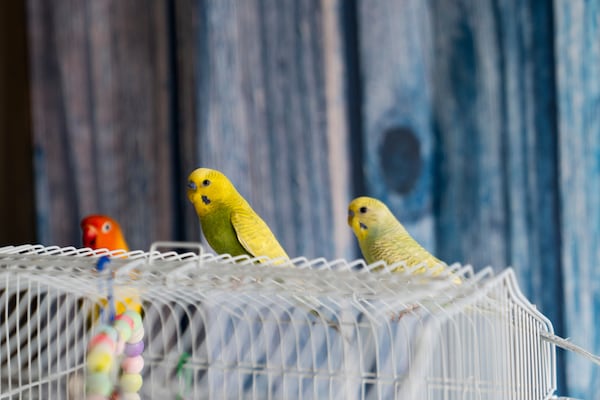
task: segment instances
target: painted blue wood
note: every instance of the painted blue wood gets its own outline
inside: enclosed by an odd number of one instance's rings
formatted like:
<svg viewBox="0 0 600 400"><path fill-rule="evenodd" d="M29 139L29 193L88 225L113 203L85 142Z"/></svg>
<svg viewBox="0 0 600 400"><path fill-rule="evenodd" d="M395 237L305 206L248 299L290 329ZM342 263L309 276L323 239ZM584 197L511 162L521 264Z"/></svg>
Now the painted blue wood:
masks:
<svg viewBox="0 0 600 400"><path fill-rule="evenodd" d="M436 135L436 182L435 186L436 222L439 256L449 262L471 263L477 268L491 265L498 269L508 265L506 236L508 227L506 211L506 183L503 176L503 137L505 133L502 114L503 90L501 68L501 50L497 35L498 23L492 1L467 0L445 1L432 1L432 14L434 34L434 59L432 73L434 92L434 112Z"/></svg>
<svg viewBox="0 0 600 400"><path fill-rule="evenodd" d="M503 81L505 91L502 111L506 133L505 151L508 217L509 264L514 266L524 291L556 325L560 323L562 316L554 303L561 300L559 230L557 124L555 111L556 96L553 43L547 39L553 34L551 4L534 1L523 2L517 0L502 2L498 7L498 20L500 25Z"/></svg>
<svg viewBox="0 0 600 400"><path fill-rule="evenodd" d="M343 138L346 133L334 120L340 122L339 114L344 112L343 103L335 94L342 90L343 81L334 82L330 79L336 58L339 67L342 53L339 45L331 44L331 35L340 35L339 19L334 18L339 2L316 3L312 1L283 2L273 1L200 1L200 19L198 37L198 164L222 170L269 225L291 256L324 257L330 258L349 255L350 231L345 229L342 236L333 234L346 222L346 201L335 201L330 191L333 186L345 191L344 185L334 184L347 174L347 150L332 140ZM330 154L337 154L338 165L330 165ZM329 111L330 104L338 110L338 117L332 116ZM187 215L192 218L193 210L190 205Z"/></svg>
<svg viewBox="0 0 600 400"><path fill-rule="evenodd" d="M385 202L413 236L425 247L434 252L433 205L433 132L431 122L432 88L429 77L431 66L431 33L427 3L419 0L358 1L359 47L361 79L363 132L361 137L363 166L366 193L355 194L373 196Z"/></svg>
<svg viewBox="0 0 600 400"><path fill-rule="evenodd" d="M551 320L559 333L600 354L598 264L600 253L600 31L600 1L439 0L323 1L202 0L141 2L28 2L30 41L37 211L40 243L79 245L79 217L91 212L106 212L122 220L133 247L146 248L154 239L198 239L199 225L184 192L185 176L200 164L223 170L269 224L292 256L350 257L353 240L345 223L346 205L353 195L368 194L384 200L419 241L446 261L515 268L525 293ZM570 354L564 366L559 358L558 372L568 372L562 393L582 398L599 398L600 372L586 360ZM350 148L360 150L352 160Z"/></svg>
<svg viewBox="0 0 600 400"><path fill-rule="evenodd" d="M548 2L514 0L499 2L496 10L501 57L500 65L504 90L502 109L504 137L504 170L506 185L506 195L508 264L514 267L521 287L526 295L552 322L556 333L564 335L564 309L560 306L564 299L560 258L560 237L556 103L556 94L553 41L549 40L553 34L552 5ZM563 353L558 354L558 388L560 393L566 393Z"/></svg>
<svg viewBox="0 0 600 400"><path fill-rule="evenodd" d="M438 167L436 200L438 244L442 258L473 263L477 268L491 264L498 269L513 265L517 273L520 285L530 300L551 319L558 334L564 334L562 301L563 297L560 242L557 134L555 107L554 49L552 40L553 20L551 4L537 1L457 1L435 1L432 8L436 46L433 61L434 68L435 118L438 148L436 162ZM559 389L564 389L564 368L558 368Z"/></svg>
<svg viewBox="0 0 600 400"><path fill-rule="evenodd" d="M600 1L581 1L555 0L554 4L556 37L555 41L558 95L561 225L563 281L565 296L566 335L575 342L596 353L600 353L600 236L600 25ZM568 354L566 367L569 394L575 397L587 399L600 399L600 368L573 354Z"/></svg>

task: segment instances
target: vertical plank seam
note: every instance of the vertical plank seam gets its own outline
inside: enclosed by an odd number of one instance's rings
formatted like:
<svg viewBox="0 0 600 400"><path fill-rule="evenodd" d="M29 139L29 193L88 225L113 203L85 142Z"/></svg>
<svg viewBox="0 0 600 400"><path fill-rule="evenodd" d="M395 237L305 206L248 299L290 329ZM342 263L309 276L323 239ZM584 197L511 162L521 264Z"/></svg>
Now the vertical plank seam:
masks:
<svg viewBox="0 0 600 400"><path fill-rule="evenodd" d="M347 132L348 136L347 150L349 150L350 165L348 170L350 181L348 189L352 197L359 195L367 195L364 171L364 158L363 123L362 104L363 98L362 87L363 83L361 77L359 24L357 0L344 0L340 6L341 21L343 42L343 54L346 77L345 81L346 107L348 128ZM352 253L353 257L360 254L358 244L354 242Z"/></svg>
<svg viewBox="0 0 600 400"><path fill-rule="evenodd" d="M181 164L179 154L181 144L179 116L178 112L180 108L179 99L180 92L179 87L178 58L178 45L177 40L175 3L174 0L167 0L165 7L166 14L167 54L167 76L169 90L168 111L170 138L169 142L172 166L171 171L171 187L173 222L171 228L172 238L177 241L184 240L185 236L183 201L183 193L184 183L179 181L183 175L183 167Z"/></svg>
<svg viewBox="0 0 600 400"><path fill-rule="evenodd" d="M339 28L342 21L336 16L340 6L338 0L323 0L322 6L323 12L323 24L325 63L325 93L327 118L328 160L332 214L331 219L333 226L331 233L334 237L334 257L345 257L350 247L350 239L349 230L346 224L346 216L344 211L347 206L349 191L348 133L347 114L344 100L344 82L345 70L342 62L343 40Z"/></svg>

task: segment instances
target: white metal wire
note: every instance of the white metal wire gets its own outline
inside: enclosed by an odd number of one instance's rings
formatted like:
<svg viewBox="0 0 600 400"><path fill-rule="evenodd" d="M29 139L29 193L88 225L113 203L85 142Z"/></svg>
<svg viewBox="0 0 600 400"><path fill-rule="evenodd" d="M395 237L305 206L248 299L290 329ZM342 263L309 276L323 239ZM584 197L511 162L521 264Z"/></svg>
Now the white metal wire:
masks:
<svg viewBox="0 0 600 400"><path fill-rule="evenodd" d="M143 252L112 252L30 245L0 248L0 399L85 398L82 377L85 371L86 346L95 329L89 316L106 295L94 267L100 255L111 255L115 272L113 281L116 300L139 295L144 309L145 342L142 398L337 399L549 399L555 391L555 346L543 338L553 336L551 323L521 295L511 268L496 276L490 268L474 274L472 268L453 264L450 275L443 277L389 272L398 266L366 265L360 261L291 259L286 265L273 266L243 257L217 256L209 253Z"/></svg>

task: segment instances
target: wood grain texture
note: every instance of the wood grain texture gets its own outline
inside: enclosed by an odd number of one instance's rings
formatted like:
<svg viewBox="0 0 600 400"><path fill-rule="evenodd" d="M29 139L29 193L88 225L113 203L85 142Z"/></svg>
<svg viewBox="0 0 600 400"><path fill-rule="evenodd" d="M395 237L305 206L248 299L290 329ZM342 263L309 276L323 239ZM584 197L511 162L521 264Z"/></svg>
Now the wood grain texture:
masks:
<svg viewBox="0 0 600 400"><path fill-rule="evenodd" d="M106 213L121 221L131 247L147 248L153 240L171 238L173 200L171 196L172 160L169 144L171 110L168 106L169 90L168 82L166 1L129 1L83 2L62 0L57 2L29 1L31 63L36 176L39 241L45 244L80 245L79 219L88 213Z"/></svg>
<svg viewBox="0 0 600 400"><path fill-rule="evenodd" d="M80 245L79 218L91 212L109 213L121 221L133 248L146 248L157 239L199 240L199 222L185 195L185 178L196 166L222 169L268 224L291 256L352 258L355 242L345 221L347 203L353 196L367 194L384 200L418 240L446 262L472 263L476 268L515 266L522 290L552 321L557 332L600 354L599 319L600 197L600 0L522 0L316 0L136 0L124 1L28 0L28 13L34 141L36 210L39 242L45 244ZM580 357L568 355L567 364L558 364L560 394L600 399L600 372ZM3 156L1 176L13 166Z"/></svg>
<svg viewBox="0 0 600 400"><path fill-rule="evenodd" d="M222 170L272 229L290 256L325 257L348 256L337 252L346 249L349 236L334 238L333 231L341 219L345 219L346 209L334 211L331 190L332 174L347 174L343 163L334 171L330 170L328 155L331 150L327 132L338 127L327 112L329 90L339 90L326 86L327 67L332 63L325 56L325 23L337 23L335 19L324 19L323 4L310 1L284 2L272 0L268 1L203 1L200 6L198 96L198 158L201 165ZM193 211L190 205L188 213L191 219ZM344 135L343 130L331 134Z"/></svg>
<svg viewBox="0 0 600 400"><path fill-rule="evenodd" d="M501 67L504 90L502 111L503 123L506 134L504 155L507 186L509 263L515 267L525 292L558 324L562 319L561 314L556 312L557 293L562 292L560 263L557 144L556 97L553 42L549 39L553 33L551 4L534 1L504 1L497 8L502 59Z"/></svg>
<svg viewBox="0 0 600 400"><path fill-rule="evenodd" d="M562 260L565 297L566 336L596 354L600 353L600 289L597 284L600 280L600 162L600 1L566 1L554 0L556 38L560 163L560 186L562 241ZM600 369L582 358L568 353L566 367L570 396L589 399L600 399Z"/></svg>
<svg viewBox="0 0 600 400"><path fill-rule="evenodd" d="M561 262L558 147L556 105L555 61L553 39L554 32L552 6L549 2L515 0L499 2L496 11L499 28L498 32L501 49L501 71L504 90L502 111L502 122L505 132L503 160L505 164L504 171L506 184L508 264L515 268L521 287L527 296L552 322L556 333L565 336L564 321L564 309L556 305L564 303ZM557 375L559 393L564 393L566 368L558 368ZM559 366L563 361L563 353L558 353Z"/></svg>
<svg viewBox="0 0 600 400"><path fill-rule="evenodd" d="M388 0L379 2L358 1L359 48L362 92L363 144L363 166L367 192L356 194L375 197L386 203L407 229L423 246L433 251L435 247L433 224L433 132L431 123L432 89L429 77L431 65L431 27L427 3L417 0Z"/></svg>
<svg viewBox="0 0 600 400"><path fill-rule="evenodd" d="M502 139L505 133L502 118L503 89L499 58L501 53L497 35L498 23L492 1L466 0L446 1L432 1L435 38L433 81L434 87L435 121L437 136L436 173L436 227L438 242L439 256L449 262L470 263L479 268L490 264L500 269L508 264L506 200L506 183L503 177L503 146Z"/></svg>
<svg viewBox="0 0 600 400"><path fill-rule="evenodd" d="M563 297L560 240L558 164L554 62L552 6L547 3L532 1L439 1L434 3L436 49L434 58L435 110L438 141L437 157L439 190L436 194L438 242L441 256L447 259L473 263L477 267L492 265L498 269L511 265L515 268L522 288L530 300L550 318L558 334L564 334L562 301ZM558 369L559 388L564 388L564 370Z"/></svg>

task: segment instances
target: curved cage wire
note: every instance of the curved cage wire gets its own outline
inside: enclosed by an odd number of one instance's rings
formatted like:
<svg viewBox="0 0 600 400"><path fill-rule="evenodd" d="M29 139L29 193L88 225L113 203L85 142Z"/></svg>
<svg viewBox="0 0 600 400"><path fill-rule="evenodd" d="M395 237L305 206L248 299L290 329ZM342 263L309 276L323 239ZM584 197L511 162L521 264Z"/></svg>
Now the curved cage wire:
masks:
<svg viewBox="0 0 600 400"><path fill-rule="evenodd" d="M511 268L497 275L489 268L474 275L472 268L453 265L446 276L392 272L397 266L366 265L361 261L296 259L289 261L262 260L261 265L252 259L191 252L114 252L29 245L0 248L0 399L85 399L84 381L87 344L101 320L93 312L105 304L107 281L94 270L100 255L111 255L112 285L116 302L133 296L142 302L145 340L142 398L218 399L548 399L555 390L555 347L541 337L552 334L552 324L528 302L520 292Z"/></svg>

